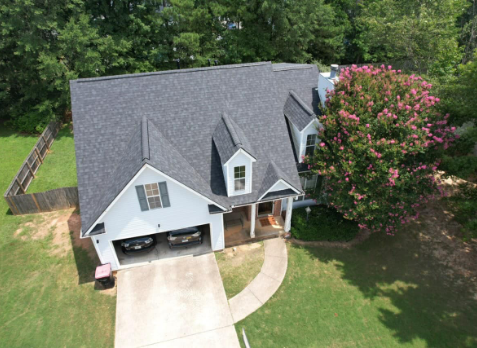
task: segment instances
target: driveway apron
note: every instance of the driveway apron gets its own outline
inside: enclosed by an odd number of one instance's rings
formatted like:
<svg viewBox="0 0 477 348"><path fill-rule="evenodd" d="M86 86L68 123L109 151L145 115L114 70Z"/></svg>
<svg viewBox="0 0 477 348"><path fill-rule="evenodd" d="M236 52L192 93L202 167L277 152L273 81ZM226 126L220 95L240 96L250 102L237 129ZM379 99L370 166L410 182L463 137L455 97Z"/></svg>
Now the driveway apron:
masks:
<svg viewBox="0 0 477 348"><path fill-rule="evenodd" d="M215 257L213 253L199 256L179 258L158 262L145 266L128 269L118 272L118 282L115 347L140 347L145 346L168 347L184 346L195 347L240 347Z"/></svg>

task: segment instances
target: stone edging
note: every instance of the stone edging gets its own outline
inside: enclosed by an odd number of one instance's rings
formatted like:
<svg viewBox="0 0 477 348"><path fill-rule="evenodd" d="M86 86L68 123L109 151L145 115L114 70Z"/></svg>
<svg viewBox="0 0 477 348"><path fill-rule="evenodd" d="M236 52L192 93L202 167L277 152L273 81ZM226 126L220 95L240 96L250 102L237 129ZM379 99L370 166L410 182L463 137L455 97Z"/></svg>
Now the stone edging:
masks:
<svg viewBox="0 0 477 348"><path fill-rule="evenodd" d="M265 251L265 258L260 272L248 286L238 294L229 300L229 305L234 324L243 319L261 307L264 303L270 299L280 286L285 276L288 263L288 258L286 244L282 238L275 238L264 241Z"/></svg>

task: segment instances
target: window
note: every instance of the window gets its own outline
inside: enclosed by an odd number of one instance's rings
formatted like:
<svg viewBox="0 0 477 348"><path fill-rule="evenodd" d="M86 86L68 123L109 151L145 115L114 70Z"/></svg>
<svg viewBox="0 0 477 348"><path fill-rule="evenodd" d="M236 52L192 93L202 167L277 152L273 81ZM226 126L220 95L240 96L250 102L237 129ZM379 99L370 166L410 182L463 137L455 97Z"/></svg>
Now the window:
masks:
<svg viewBox="0 0 477 348"><path fill-rule="evenodd" d="M152 183L154 184L148 184L144 185L146 191L146 195L149 206L149 209L162 208L161 198L160 197L158 184L156 183Z"/></svg>
<svg viewBox="0 0 477 348"><path fill-rule="evenodd" d="M305 156L313 157L315 149L316 139L316 134L310 134L307 136L305 152Z"/></svg>
<svg viewBox="0 0 477 348"><path fill-rule="evenodd" d="M234 190L237 191L245 190L245 166L237 166L239 167L234 167Z"/></svg>
<svg viewBox="0 0 477 348"><path fill-rule="evenodd" d="M314 192L318 181L319 176L320 175L316 174L309 177L301 176L300 179L303 189L307 192L305 193L310 193ZM305 196L301 196L296 199L296 201L302 201L306 199Z"/></svg>

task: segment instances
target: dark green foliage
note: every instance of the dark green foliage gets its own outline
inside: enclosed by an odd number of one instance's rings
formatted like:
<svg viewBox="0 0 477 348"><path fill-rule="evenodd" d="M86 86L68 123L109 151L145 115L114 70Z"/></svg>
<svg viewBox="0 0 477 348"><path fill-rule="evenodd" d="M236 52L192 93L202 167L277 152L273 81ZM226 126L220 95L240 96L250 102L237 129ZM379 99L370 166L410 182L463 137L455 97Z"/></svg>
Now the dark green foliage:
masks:
<svg viewBox="0 0 477 348"><path fill-rule="evenodd" d="M293 209L291 233L294 237L301 240L310 241L348 241L354 238L359 230L357 222L345 219L344 219L342 215L334 209L322 205L312 206L308 221L305 208Z"/></svg>
<svg viewBox="0 0 477 348"><path fill-rule="evenodd" d="M469 183L459 185L459 193L447 199L447 201L454 215L454 219L463 226L461 230L463 240L467 241L473 238L477 238L477 187Z"/></svg>

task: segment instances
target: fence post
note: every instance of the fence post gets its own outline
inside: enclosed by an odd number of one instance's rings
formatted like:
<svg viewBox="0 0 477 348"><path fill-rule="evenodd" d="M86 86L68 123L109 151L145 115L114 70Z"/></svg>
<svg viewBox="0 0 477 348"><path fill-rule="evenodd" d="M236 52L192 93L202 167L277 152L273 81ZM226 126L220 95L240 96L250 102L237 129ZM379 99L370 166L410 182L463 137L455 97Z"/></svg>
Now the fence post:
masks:
<svg viewBox="0 0 477 348"><path fill-rule="evenodd" d="M33 177L34 178L36 177L32 169L30 164L28 162L28 158L26 162L26 163L29 169L29 170Z"/></svg>
<svg viewBox="0 0 477 348"><path fill-rule="evenodd" d="M47 147L48 151L50 148L50 147L45 137L44 133L42 133L42 137L46 147Z"/></svg>
<svg viewBox="0 0 477 348"><path fill-rule="evenodd" d="M34 194L31 194L31 196L38 210L38 212L42 212L40 207L36 199Z"/></svg>
<svg viewBox="0 0 477 348"><path fill-rule="evenodd" d="M35 145L35 151L37 154L39 161L40 159L41 165L43 162L43 158L42 160L41 155L37 147Z"/></svg>
<svg viewBox="0 0 477 348"><path fill-rule="evenodd" d="M25 190L23 186L20 182L18 178L19 177L14 178L16 179L16 181L23 193L24 195L26 191Z"/></svg>

